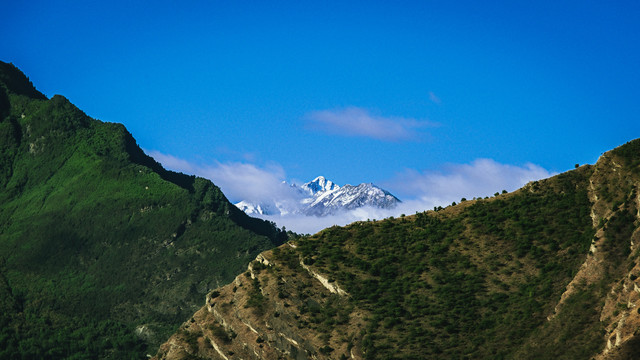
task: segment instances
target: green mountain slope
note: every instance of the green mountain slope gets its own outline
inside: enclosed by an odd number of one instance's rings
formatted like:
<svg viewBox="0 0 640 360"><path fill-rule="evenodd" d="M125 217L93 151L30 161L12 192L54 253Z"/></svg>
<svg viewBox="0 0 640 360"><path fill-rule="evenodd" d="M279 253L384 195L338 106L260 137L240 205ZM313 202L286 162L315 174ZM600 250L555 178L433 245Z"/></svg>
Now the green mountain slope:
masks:
<svg viewBox="0 0 640 360"><path fill-rule="evenodd" d="M62 96L47 98L36 90L25 76L12 64L0 63L0 358L139 358L150 352L196 309L208 291L231 280L260 252L282 243L287 236L271 223L248 217L227 201L221 190L207 180L168 171L142 152L124 126L91 119Z"/></svg>
<svg viewBox="0 0 640 360"><path fill-rule="evenodd" d="M209 294L204 306L160 348L157 359L217 358L274 359L590 359L632 359L640 352L640 235L639 226L640 140L636 140L603 155L595 166L590 165L541 181L533 182L517 191L487 199L469 201L437 211L429 211L395 219L357 223L326 229L315 235L301 238L259 255L234 282Z"/></svg>

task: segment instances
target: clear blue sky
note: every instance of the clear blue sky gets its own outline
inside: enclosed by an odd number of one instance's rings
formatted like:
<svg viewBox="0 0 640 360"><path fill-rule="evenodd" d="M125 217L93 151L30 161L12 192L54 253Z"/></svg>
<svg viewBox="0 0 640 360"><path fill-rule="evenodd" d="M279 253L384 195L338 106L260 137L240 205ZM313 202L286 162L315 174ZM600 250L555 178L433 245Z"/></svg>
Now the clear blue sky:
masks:
<svg viewBox="0 0 640 360"><path fill-rule="evenodd" d="M465 165L483 157L507 166L523 167L529 162L551 172L565 171L577 163L593 163L601 153L640 135L640 3L636 1L289 1L154 1L142 6L130 1L6 1L0 13L0 59L19 66L45 95L62 94L93 118L125 124L143 148L186 162L183 168L252 167L285 179L303 181L322 174L340 184L367 182L387 184L402 193L397 181L409 174L433 174L449 164Z"/></svg>

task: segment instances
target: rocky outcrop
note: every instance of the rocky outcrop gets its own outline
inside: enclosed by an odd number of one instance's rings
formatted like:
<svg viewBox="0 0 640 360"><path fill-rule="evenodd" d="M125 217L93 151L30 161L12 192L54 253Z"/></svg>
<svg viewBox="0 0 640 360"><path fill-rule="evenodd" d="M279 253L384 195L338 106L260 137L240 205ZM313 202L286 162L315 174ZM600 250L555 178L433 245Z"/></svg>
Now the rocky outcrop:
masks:
<svg viewBox="0 0 640 360"><path fill-rule="evenodd" d="M330 282L328 277L322 275L312 270L309 266L305 265L302 259L300 259L300 266L305 270L313 277L319 281L323 286L333 294L337 294L342 296L346 296L349 294L344 290L335 282Z"/></svg>
<svg viewBox="0 0 640 360"><path fill-rule="evenodd" d="M208 294L205 300L206 304L169 339L159 350L156 359L187 359L197 357L217 359L324 359L345 358L359 359L363 356L358 349L359 334L364 325L365 312L357 311L341 314L342 318L328 326L319 319L321 312L347 305L346 292L336 285L327 286L327 280L310 266L302 266L297 254L286 244L276 250L262 253L248 267L247 273L237 276L234 282Z"/></svg>
<svg viewBox="0 0 640 360"><path fill-rule="evenodd" d="M549 320L562 310L564 303L581 287L598 284L608 290L602 301L603 305L599 310L601 322L605 325L604 348L594 359L617 359L626 358L624 354L630 344L637 344L640 333L640 266L638 255L640 247L640 229L638 225L640 218L640 196L638 192L640 185L640 178L630 169L621 165L622 160L612 150L602 155L595 167L589 186L589 196L592 203L591 217L596 231L586 259L562 296ZM619 224L620 217L625 219L623 223ZM612 262L612 258L618 258L618 262ZM625 255L619 257L621 251ZM617 221L614 226L608 226Z"/></svg>

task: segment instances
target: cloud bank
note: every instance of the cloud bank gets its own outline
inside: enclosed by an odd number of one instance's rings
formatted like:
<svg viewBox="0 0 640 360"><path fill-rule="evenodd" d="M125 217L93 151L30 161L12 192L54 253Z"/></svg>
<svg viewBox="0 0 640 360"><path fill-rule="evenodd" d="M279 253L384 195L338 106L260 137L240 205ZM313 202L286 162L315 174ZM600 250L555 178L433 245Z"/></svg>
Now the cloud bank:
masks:
<svg viewBox="0 0 640 360"><path fill-rule="evenodd" d="M230 201L235 202L245 199L254 199L258 201L264 201L278 197L286 197L290 196L286 190L281 184L285 177L285 173L281 166L276 164L265 167L260 167L250 163L230 162L226 163L216 162L210 165L200 165L156 151L144 151L168 169L195 175L211 180L220 188Z"/></svg>
<svg viewBox="0 0 640 360"><path fill-rule="evenodd" d="M494 160L481 158L475 160L469 164L448 164L440 171L427 171L421 172L410 169L406 170L384 184L391 192L396 191L399 196L406 196L419 199L428 199L435 202L443 203L450 203L454 201L459 201L461 197L471 198L488 196L503 190L512 191L521 187L530 181L551 177L553 173L537 165L529 163L519 166L499 163Z"/></svg>
<svg viewBox="0 0 640 360"><path fill-rule="evenodd" d="M365 207L335 215L320 218L301 216L263 216L263 218L276 222L280 226L284 226L299 233L314 233L322 229L335 225L344 225L357 221L362 221L386 218L392 216L397 217L403 214L410 215L440 206L444 207L455 201L459 202L462 197L469 198L491 196L495 193L504 190L513 191L532 181L550 177L553 173L537 165L529 163L519 166L499 163L491 159L478 159L468 164L449 164L439 171L426 171L406 170L387 182L379 184L384 188L400 198L403 202L393 209L384 209Z"/></svg>
<svg viewBox="0 0 640 360"><path fill-rule="evenodd" d="M345 225L353 222L380 219L403 214L409 215L457 202L463 197L468 198L491 196L496 192L517 190L528 182L549 177L555 174L537 165L529 163L520 166L500 163L490 159L477 159L467 164L449 164L436 171L419 171L412 169L407 169L388 181L378 184L400 198L403 202L393 209L382 209L370 207L364 207L330 216L320 217L300 215L260 215L261 218L275 222L279 226L300 233L313 233L334 225ZM299 200L282 182L285 177L285 171L278 165L260 167L253 164L232 162L228 163L217 162L211 165L200 165L155 151L146 152L169 169L197 175L209 179L222 189L223 193L233 202L248 200L255 202L267 202L277 199L282 202L295 202Z"/></svg>
<svg viewBox="0 0 640 360"><path fill-rule="evenodd" d="M326 133L347 136L366 137L379 140L396 142L403 141L415 141L420 139L422 129L435 125L427 121L419 121L415 119L399 117L385 117L372 115L367 110L356 107L349 107L344 109L315 111L307 114L306 118L310 121L311 128L322 131Z"/></svg>

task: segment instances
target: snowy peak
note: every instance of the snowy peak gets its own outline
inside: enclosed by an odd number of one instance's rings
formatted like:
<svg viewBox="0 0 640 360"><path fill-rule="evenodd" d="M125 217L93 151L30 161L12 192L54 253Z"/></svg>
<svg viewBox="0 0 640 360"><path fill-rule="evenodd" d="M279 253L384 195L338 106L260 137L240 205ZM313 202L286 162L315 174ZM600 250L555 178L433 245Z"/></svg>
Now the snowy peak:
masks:
<svg viewBox="0 0 640 360"><path fill-rule="evenodd" d="M338 185L322 176L318 176L313 180L302 185L301 188L305 191L311 195L315 195L319 193L336 190L340 188Z"/></svg>
<svg viewBox="0 0 640 360"><path fill-rule="evenodd" d="M388 209L395 207L401 201L389 192L377 186L370 183L362 183L357 186L347 185L333 191L323 193L310 203L304 213L308 215L322 216L332 214L342 210L351 210L366 206Z"/></svg>
<svg viewBox="0 0 640 360"><path fill-rule="evenodd" d="M300 186L294 184L282 183L283 188L276 192L280 194L281 198L276 198L266 201L259 201L244 200L234 205L249 215L276 215L299 214L310 216L325 216L366 206L387 209L393 208L401 201L389 192L371 183L363 183L356 186L348 185L340 186L322 176L318 176L313 180Z"/></svg>

